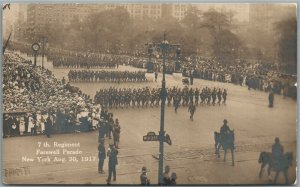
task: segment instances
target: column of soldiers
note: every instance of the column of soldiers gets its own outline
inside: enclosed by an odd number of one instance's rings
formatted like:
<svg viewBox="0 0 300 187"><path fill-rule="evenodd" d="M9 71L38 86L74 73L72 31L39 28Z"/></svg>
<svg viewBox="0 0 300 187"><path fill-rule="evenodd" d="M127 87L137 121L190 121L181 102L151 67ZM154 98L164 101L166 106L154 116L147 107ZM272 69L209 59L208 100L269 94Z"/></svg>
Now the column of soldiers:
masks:
<svg viewBox="0 0 300 187"><path fill-rule="evenodd" d="M96 94L94 98L95 103L99 104L102 106L112 108L127 108L131 106L132 108L137 107L150 107L159 106L161 101L161 88L152 88L147 87L141 88L119 88L119 89L111 87L107 89L100 89ZM204 105L213 106L217 105L226 104L227 96L227 90L219 88L214 87L214 88L205 87L201 89L199 88L187 88L189 87L181 88L174 87L172 88L167 88L167 98L166 102L167 106L171 106L173 104L176 113L179 106L190 106L191 104L196 105Z"/></svg>
<svg viewBox="0 0 300 187"><path fill-rule="evenodd" d="M70 70L68 74L69 81L72 82L79 82L83 81L88 82L95 82L99 81L112 82L143 82L147 81L146 76L145 77L146 72L144 71L136 71L132 72L128 71L106 71L102 70L102 71L82 70Z"/></svg>
<svg viewBox="0 0 300 187"><path fill-rule="evenodd" d="M118 68L119 64L119 60L114 56L108 55L95 55L67 54L61 54L51 53L47 55L49 60L53 61L53 67L56 68Z"/></svg>

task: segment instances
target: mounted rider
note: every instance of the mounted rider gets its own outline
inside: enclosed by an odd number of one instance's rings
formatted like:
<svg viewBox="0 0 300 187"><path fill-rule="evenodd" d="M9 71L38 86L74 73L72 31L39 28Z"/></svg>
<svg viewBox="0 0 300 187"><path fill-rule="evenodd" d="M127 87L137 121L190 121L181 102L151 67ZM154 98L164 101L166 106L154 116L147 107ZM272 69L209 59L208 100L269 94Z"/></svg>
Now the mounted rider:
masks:
<svg viewBox="0 0 300 187"><path fill-rule="evenodd" d="M275 138L275 142L272 146L272 155L274 163L274 164L278 166L280 164L283 157L284 150L282 144L281 146L280 141L278 137Z"/></svg>
<svg viewBox="0 0 300 187"><path fill-rule="evenodd" d="M228 137L228 136L231 131L228 125L226 124L228 123L227 119L224 119L223 122L223 124L221 128L220 129L220 136L221 140L224 140L224 138Z"/></svg>
<svg viewBox="0 0 300 187"><path fill-rule="evenodd" d="M222 139L228 135L231 131L228 125L227 124L228 122L225 118L223 121L223 124L221 128L220 129L220 134Z"/></svg>

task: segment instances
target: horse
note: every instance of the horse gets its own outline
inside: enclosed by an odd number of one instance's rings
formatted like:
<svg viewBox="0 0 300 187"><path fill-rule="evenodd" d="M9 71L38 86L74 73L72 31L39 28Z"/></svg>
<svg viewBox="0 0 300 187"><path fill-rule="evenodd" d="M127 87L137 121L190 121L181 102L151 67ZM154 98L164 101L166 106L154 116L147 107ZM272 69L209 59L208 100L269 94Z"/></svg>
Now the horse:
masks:
<svg viewBox="0 0 300 187"><path fill-rule="evenodd" d="M276 173L273 183L275 184L277 180L279 173L282 172L284 173L285 181L287 185L288 183L288 179L287 174L289 166L293 165L292 164L293 158L293 154L292 152L288 152L284 154L281 158L277 159L274 159L271 152L261 152L259 158L258 162L261 164L261 168L259 174L260 179L262 177L262 173L265 166L268 165L268 175L270 178L271 171L275 171Z"/></svg>
<svg viewBox="0 0 300 187"><path fill-rule="evenodd" d="M232 158L232 166L234 166L234 147L235 149L234 142L234 130L233 130L223 136L219 133L215 131L214 133L215 145L215 152L218 156L219 159L220 157L220 155L219 150L221 145L224 151L224 161L226 161L226 157L227 149L230 149Z"/></svg>

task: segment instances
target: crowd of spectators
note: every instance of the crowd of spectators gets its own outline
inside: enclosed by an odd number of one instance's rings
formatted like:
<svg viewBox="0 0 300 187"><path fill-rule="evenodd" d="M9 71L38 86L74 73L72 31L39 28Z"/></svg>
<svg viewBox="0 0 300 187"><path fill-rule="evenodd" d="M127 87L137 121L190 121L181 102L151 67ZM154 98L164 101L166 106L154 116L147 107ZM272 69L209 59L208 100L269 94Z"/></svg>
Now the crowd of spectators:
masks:
<svg viewBox="0 0 300 187"><path fill-rule="evenodd" d="M100 110L100 105L95 105L88 95L84 94L77 88L55 78L53 74L49 70L41 68L40 66L34 67L31 62L24 59L12 52L8 51L4 54L3 73L3 106L4 122L3 124L4 136L29 134L36 135L45 131L45 125L47 121L52 121L53 130L59 133L69 132L73 132L75 129L79 131L86 131L91 128L87 120L89 114ZM79 123L73 123L68 118L72 115L76 116Z"/></svg>

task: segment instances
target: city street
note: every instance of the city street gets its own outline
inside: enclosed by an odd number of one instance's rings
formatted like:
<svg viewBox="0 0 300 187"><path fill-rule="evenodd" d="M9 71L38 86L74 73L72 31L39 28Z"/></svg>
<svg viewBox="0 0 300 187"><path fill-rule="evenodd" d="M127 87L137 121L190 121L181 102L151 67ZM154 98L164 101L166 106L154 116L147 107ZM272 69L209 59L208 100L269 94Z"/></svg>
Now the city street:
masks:
<svg viewBox="0 0 300 187"><path fill-rule="evenodd" d="M248 89L244 87L227 83L215 82L195 79L193 87L203 88L204 86L226 88L228 93L227 105L217 106L198 106L195 113L194 121L189 120L188 107L180 107L176 114L173 107L166 107L165 116L165 132L171 136L172 145L165 144L165 165L171 166L171 172L176 172L178 177L177 184L271 184L268 178L266 168L262 178L258 177L260 166L258 162L260 151L270 151L275 137L279 137L285 152L293 152L293 162L288 171L289 184L294 184L296 177L296 122L297 114L296 108L297 102L289 98L285 98L281 95L275 95L274 108L268 108L268 93ZM98 161L98 131L93 132L69 134L56 134L49 138L43 135L35 136L7 138L3 139L3 182L9 184L106 184L108 159L105 160L104 174L99 174L97 169ZM117 180L111 184L140 184L140 175L142 166L146 166L149 171L148 175L152 184L157 184L158 176L158 142L143 142L143 136L152 131L158 134L160 123L160 107L152 108L138 108L116 109L110 110L119 121L121 128L119 157L119 163L117 167ZM77 162L40 162L36 159L32 161L24 161L22 157L37 158L38 142L46 142L51 145L55 142L64 143L73 143L80 142L80 148L83 154L75 155ZM235 131L235 144L236 148L234 154L235 166L231 166L231 157L229 150L227 154L227 161L223 162L224 151L221 149L221 158L216 157L214 147L214 132L219 131L224 119L228 119L228 126ZM158 74L158 82L134 83L71 83L93 98L95 94L100 88L115 87L160 87L162 75ZM53 69L51 62L45 62L45 67L52 71L58 79L66 78L70 69ZM166 75L167 87L177 86L182 87L181 79L175 78L171 75ZM118 69L134 71L139 69L121 65ZM285 180L281 172L278 180L278 184L283 184ZM60 155L61 158L69 159L70 155ZM106 149L110 140L105 139ZM40 66L41 58L37 58ZM276 173L272 172L273 178Z"/></svg>

